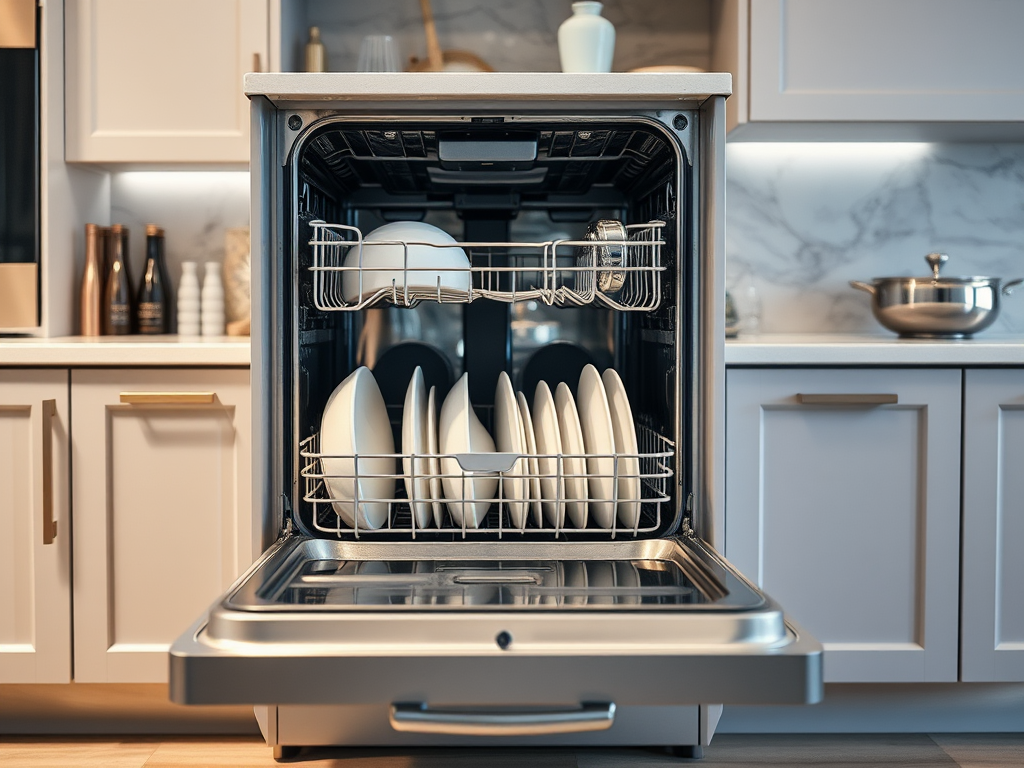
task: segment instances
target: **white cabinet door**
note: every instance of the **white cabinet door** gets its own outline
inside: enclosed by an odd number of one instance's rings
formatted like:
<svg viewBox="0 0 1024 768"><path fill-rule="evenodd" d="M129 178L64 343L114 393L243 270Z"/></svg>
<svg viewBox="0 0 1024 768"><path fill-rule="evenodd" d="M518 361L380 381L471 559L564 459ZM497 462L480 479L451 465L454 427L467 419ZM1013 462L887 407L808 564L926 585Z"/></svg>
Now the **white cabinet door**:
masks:
<svg viewBox="0 0 1024 768"><path fill-rule="evenodd" d="M965 380L964 408L962 618L961 633L961 680L969 682L1024 682L1024 370L1012 370L967 370Z"/></svg>
<svg viewBox="0 0 1024 768"><path fill-rule="evenodd" d="M732 369L727 371L726 505L725 550L728 559L773 597L824 646L825 682L932 682L957 680L961 374L960 370ZM882 395L897 396L896 404L856 403ZM813 395L839 395L837 403Z"/></svg>
<svg viewBox="0 0 1024 768"><path fill-rule="evenodd" d="M0 370L0 683L68 683L71 679L71 580L70 575L71 529L69 516L68 457L68 370ZM46 537L47 517L57 525Z"/></svg>
<svg viewBox="0 0 1024 768"><path fill-rule="evenodd" d="M1024 47L1019 42L1024 23L1024 3L1001 0L756 0L749 5L749 120L757 121L1024 121Z"/></svg>
<svg viewBox="0 0 1024 768"><path fill-rule="evenodd" d="M79 682L167 682L168 645L251 563L253 551L250 500L250 410L248 369L199 370L76 370L72 371L74 547L74 635L75 679ZM211 392L213 402L200 402Z"/></svg>
<svg viewBox="0 0 1024 768"><path fill-rule="evenodd" d="M66 160L71 161L124 162L248 163L249 157L249 104L243 93L243 75L267 63L268 39L267 0L79 0L66 6Z"/></svg>

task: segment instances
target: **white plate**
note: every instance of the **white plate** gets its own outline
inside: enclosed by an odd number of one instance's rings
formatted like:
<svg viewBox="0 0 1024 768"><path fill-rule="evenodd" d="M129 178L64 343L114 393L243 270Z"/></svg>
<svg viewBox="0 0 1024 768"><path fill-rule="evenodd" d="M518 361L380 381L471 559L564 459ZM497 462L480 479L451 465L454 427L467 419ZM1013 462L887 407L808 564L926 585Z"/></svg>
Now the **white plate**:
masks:
<svg viewBox="0 0 1024 768"><path fill-rule="evenodd" d="M541 500L542 496L539 475L538 461L536 457L537 449L533 422L528 404L525 395L521 392L517 392L517 401L523 422L523 426L527 449L530 480L529 494L531 501L530 505L534 524L540 528L543 524L543 517Z"/></svg>
<svg viewBox="0 0 1024 768"><path fill-rule="evenodd" d="M495 441L497 452L524 455L528 452L522 418L511 382L506 372L502 371L499 375L495 398L494 421ZM527 504L525 500L529 498L529 484L527 462L523 459L517 459L509 470L504 473L502 482L503 494L509 513L512 526L520 529L525 525Z"/></svg>
<svg viewBox="0 0 1024 768"><path fill-rule="evenodd" d="M408 388L404 404L402 426L402 445L404 482L416 528L429 527L432 517L430 504L429 469L427 459L418 457L429 452L427 433L427 401L425 385L421 366L416 366ZM416 454L417 458L411 459L409 454Z"/></svg>
<svg viewBox="0 0 1024 768"><path fill-rule="evenodd" d="M571 392L565 382L560 382L556 388L555 401L563 454L568 455L576 454L578 456L563 459L563 470L565 475L567 510L572 523L578 528L585 528L587 524L588 510L587 467L585 459L578 455L586 453L577 409Z"/></svg>
<svg viewBox="0 0 1024 768"><path fill-rule="evenodd" d="M358 528L377 529L387 524L390 504L387 500L394 498L397 458L360 458L356 468L354 455L395 454L394 443L386 406L372 373L365 367L360 367L342 382L330 396L323 413L320 436L321 465L325 484L335 510L345 523L357 527L356 498L358 494ZM369 475L389 475L393 477L365 477ZM357 485L355 478L357 468L360 478Z"/></svg>
<svg viewBox="0 0 1024 768"><path fill-rule="evenodd" d="M439 463L436 457L438 450L438 436L437 411L435 395L436 387L431 386L427 401L427 451L431 456L427 461L428 467L430 496L433 501L432 505L434 523L438 528L442 527L444 509L440 502L443 498L441 480L439 476Z"/></svg>
<svg viewBox="0 0 1024 768"><path fill-rule="evenodd" d="M442 406L439 425L439 454L471 453L492 453L496 450L492 438L477 417L470 403L468 385L468 374L464 374L450 391ZM442 473L442 488L455 524L460 527L478 528L494 499L498 483L496 476L465 474L455 458L442 458L440 462Z"/></svg>
<svg viewBox="0 0 1024 768"><path fill-rule="evenodd" d="M586 462L589 481L590 511L599 527L607 529L612 527L615 516L616 483L615 478L615 445L612 421L604 384L596 368L588 363L581 373L578 391L579 416L586 453L607 455L607 458L588 458Z"/></svg>
<svg viewBox="0 0 1024 768"><path fill-rule="evenodd" d="M631 529L637 525L641 509L641 490L639 461L635 454L639 452L633 416L625 389L619 376L614 369L608 368L602 376L612 420L616 454L634 454L630 456L618 456L618 522L623 527Z"/></svg>
<svg viewBox="0 0 1024 768"><path fill-rule="evenodd" d="M544 515L549 524L560 529L564 526L565 505L564 501L566 493L564 479L558 476L558 460L552 457L562 454L562 447L555 404L547 384L541 380L536 387L533 412L533 422L538 458L538 468L542 477L540 481Z"/></svg>
<svg viewBox="0 0 1024 768"><path fill-rule="evenodd" d="M399 221L386 224L365 235L361 248L357 245L350 248L344 259L345 270L342 277L342 294L345 301L351 304L370 297L380 291L391 291L393 286L400 296L408 286L411 299L435 295L439 284L443 295L464 296L470 289L470 262L465 252L447 232L425 222Z"/></svg>

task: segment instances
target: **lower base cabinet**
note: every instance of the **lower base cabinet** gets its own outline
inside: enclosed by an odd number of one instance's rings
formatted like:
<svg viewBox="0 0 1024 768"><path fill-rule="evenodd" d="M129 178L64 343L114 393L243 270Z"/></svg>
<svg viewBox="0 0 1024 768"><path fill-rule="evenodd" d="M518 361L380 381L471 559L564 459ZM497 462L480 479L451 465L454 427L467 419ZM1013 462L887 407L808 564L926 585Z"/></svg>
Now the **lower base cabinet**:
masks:
<svg viewBox="0 0 1024 768"><path fill-rule="evenodd" d="M1024 682L1024 426L1024 369L777 369L737 368L727 370L726 554L824 644L825 682Z"/></svg>
<svg viewBox="0 0 1024 768"><path fill-rule="evenodd" d="M966 370L964 388L964 421L963 556L961 606L961 679L966 682L1024 682L1024 369Z"/></svg>
<svg viewBox="0 0 1024 768"><path fill-rule="evenodd" d="M67 683L71 678L71 647L70 568L71 536L68 483L69 398L67 369L0 370L0 683Z"/></svg>
<svg viewBox="0 0 1024 768"><path fill-rule="evenodd" d="M74 675L76 682L166 683L168 645L251 563L254 553L250 501L250 410L248 369L154 369L150 370L75 370L71 372L74 545Z"/></svg>
<svg viewBox="0 0 1024 768"><path fill-rule="evenodd" d="M727 374L726 501L725 549L728 559L784 605L793 618L824 645L825 682L952 682L958 677L961 373L959 369L728 369Z"/></svg>

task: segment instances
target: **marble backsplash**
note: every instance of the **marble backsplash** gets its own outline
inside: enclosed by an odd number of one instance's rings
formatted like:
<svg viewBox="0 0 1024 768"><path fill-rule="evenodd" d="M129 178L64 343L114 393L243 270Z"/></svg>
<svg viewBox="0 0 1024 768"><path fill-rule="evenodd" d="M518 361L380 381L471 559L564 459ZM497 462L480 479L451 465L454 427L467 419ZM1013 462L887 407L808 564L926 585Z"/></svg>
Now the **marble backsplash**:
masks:
<svg viewBox="0 0 1024 768"><path fill-rule="evenodd" d="M870 281L873 277L927 275L926 253L937 251L950 255L944 273L951 275L985 275L1005 278L1024 277L1024 144L920 144L734 143L727 146L727 281L741 311L760 304L760 332L858 332L891 335L870 316L870 295L850 288L849 280ZM1003 297L1000 314L990 332L1024 332L1024 289L1013 295Z"/></svg>
<svg viewBox="0 0 1024 768"><path fill-rule="evenodd" d="M165 255L172 285L176 288L181 276L181 262L198 261L200 280L203 274L203 263L209 261L223 262L225 254L225 234L228 229L249 226L249 173L230 171L160 171L156 172L121 172L111 174L111 223L125 223L129 228L130 269L134 283L138 284L145 259L145 224L152 223L165 228Z"/></svg>
<svg viewBox="0 0 1024 768"><path fill-rule="evenodd" d="M510 0L486 3L475 0L435 0L431 3L441 49L464 49L481 57L497 71L560 71L556 35L559 24L571 15L571 3L546 0ZM602 14L616 26L616 44L613 67L616 72L643 66L672 64L709 67L710 0L692 0L669 2L662 0L606 0ZM426 46L419 4L408 0L377 0L365 3L342 3L335 0L307 0L304 23L282 53L286 68L303 61L301 52L308 26L319 25L330 71L354 71L361 41L365 35L391 35L396 41L400 61L405 64L411 56L426 57Z"/></svg>

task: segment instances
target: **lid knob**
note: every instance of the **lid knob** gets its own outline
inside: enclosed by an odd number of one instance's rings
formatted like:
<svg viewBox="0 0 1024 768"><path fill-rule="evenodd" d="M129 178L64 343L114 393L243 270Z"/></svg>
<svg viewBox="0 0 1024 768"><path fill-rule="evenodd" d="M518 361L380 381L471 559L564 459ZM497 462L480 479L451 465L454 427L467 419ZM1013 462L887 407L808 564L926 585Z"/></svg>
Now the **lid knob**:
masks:
<svg viewBox="0 0 1024 768"><path fill-rule="evenodd" d="M940 253L930 253L925 258L932 270L934 279L939 279L941 266L948 261L948 255Z"/></svg>

